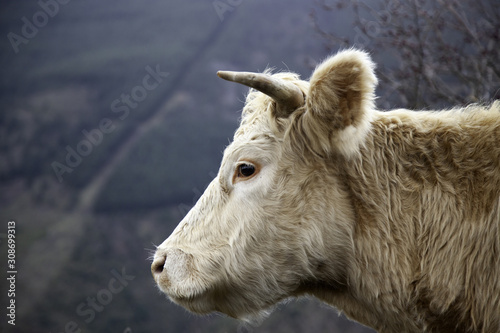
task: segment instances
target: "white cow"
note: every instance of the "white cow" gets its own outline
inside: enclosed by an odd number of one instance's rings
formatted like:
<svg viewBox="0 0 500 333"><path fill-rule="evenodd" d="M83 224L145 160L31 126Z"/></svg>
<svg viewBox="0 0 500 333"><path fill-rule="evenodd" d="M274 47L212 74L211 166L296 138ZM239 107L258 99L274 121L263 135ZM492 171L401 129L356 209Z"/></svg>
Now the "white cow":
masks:
<svg viewBox="0 0 500 333"><path fill-rule="evenodd" d="M500 103L439 112L399 110L380 112L374 108L374 91L377 81L369 55L360 51L348 50L331 57L318 66L307 83L291 73L269 74L218 72L220 77L253 87L247 98L240 127L225 152L219 172L198 202L169 237L157 249L151 271L159 287L174 302L196 313L221 312L233 317L244 319L260 315L277 303L290 297L312 295L341 310L351 318L383 332L500 332Z"/></svg>

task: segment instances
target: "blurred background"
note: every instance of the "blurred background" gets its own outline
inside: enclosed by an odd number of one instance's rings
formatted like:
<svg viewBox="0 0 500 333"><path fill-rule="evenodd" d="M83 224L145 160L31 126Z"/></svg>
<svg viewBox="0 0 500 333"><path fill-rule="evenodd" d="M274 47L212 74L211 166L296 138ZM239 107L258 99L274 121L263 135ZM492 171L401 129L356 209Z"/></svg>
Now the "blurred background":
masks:
<svg viewBox="0 0 500 333"><path fill-rule="evenodd" d="M1 53L0 98L0 172L1 308L5 310L11 297L7 297L7 221L16 221L16 326L9 325L3 312L0 329L5 332L372 332L340 316L335 310L312 299L293 300L279 306L269 318L252 327L221 315L195 316L169 302L156 288L149 269L151 251L169 235L217 172L222 153L236 129L247 88L217 79L216 70L262 71L268 68L297 72L306 80L319 61L343 48L355 46L369 51L375 60L380 81L377 104L378 108L444 108L471 103L488 103L500 97L500 3L496 0L376 0L372 1L230 0L143 0L49 0L3 1L0 7Z"/></svg>

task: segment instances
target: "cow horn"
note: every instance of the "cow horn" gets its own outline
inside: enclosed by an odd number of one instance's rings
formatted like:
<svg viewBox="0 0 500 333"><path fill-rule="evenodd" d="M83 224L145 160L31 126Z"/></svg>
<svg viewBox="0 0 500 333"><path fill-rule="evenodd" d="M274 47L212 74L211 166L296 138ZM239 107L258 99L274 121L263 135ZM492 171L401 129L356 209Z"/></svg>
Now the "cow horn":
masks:
<svg viewBox="0 0 500 333"><path fill-rule="evenodd" d="M245 85L255 89L269 96L278 104L280 109L288 113L303 105L304 103L304 98L300 89L294 84L292 82L277 78L267 74L260 73L244 72L222 71L218 71L217 74L220 78ZM278 116L286 116L282 115L278 114Z"/></svg>

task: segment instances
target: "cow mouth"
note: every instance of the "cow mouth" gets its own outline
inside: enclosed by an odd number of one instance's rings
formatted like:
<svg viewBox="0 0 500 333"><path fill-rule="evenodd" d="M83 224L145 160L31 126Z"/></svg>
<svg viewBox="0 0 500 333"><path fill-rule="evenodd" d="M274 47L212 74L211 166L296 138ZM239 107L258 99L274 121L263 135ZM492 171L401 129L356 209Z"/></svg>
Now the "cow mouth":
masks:
<svg viewBox="0 0 500 333"><path fill-rule="evenodd" d="M201 289L197 288L191 288L184 286L176 288L171 286L166 288L160 284L158 284L161 291L174 303L194 313L202 315L210 313L217 310L214 304L213 305L212 293L209 289L205 288Z"/></svg>
<svg viewBox="0 0 500 333"><path fill-rule="evenodd" d="M164 283L164 281L156 281L159 289L167 296L173 301L177 303L186 303L195 302L204 297L209 292L207 288L191 287L188 282L178 285L174 286L170 283Z"/></svg>

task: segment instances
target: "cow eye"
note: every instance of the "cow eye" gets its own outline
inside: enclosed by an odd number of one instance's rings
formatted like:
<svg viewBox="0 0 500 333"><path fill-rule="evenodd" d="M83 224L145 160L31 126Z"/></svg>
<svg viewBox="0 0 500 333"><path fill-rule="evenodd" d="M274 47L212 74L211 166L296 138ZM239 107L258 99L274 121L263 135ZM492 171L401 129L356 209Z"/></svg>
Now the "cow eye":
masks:
<svg viewBox="0 0 500 333"><path fill-rule="evenodd" d="M252 176L255 172L255 166L254 166L250 164L240 164L237 171L238 173L238 177L243 178L247 178Z"/></svg>
<svg viewBox="0 0 500 333"><path fill-rule="evenodd" d="M255 163L252 161L244 161L242 160L236 164L232 180L233 184L235 184L241 181L246 181L252 178L257 175L260 171L261 167L260 167L259 163Z"/></svg>

